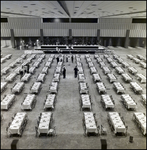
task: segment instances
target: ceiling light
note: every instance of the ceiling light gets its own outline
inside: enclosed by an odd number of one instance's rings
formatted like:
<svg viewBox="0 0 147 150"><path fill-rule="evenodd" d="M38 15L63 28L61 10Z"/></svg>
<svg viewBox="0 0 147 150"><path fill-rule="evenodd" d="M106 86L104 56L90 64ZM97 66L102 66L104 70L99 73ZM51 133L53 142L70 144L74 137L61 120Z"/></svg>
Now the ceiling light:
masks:
<svg viewBox="0 0 147 150"><path fill-rule="evenodd" d="M43 8L41 9L45 9L47 8Z"/></svg>
<svg viewBox="0 0 147 150"><path fill-rule="evenodd" d="M35 4L29 4L32 5L37 5Z"/></svg>
<svg viewBox="0 0 147 150"><path fill-rule="evenodd" d="M7 8L5 9L9 9L11 8Z"/></svg>
<svg viewBox="0 0 147 150"><path fill-rule="evenodd" d="M74 8L78 8L80 7L76 7Z"/></svg>
<svg viewBox="0 0 147 150"><path fill-rule="evenodd" d="M132 9L134 7L129 7L129 9Z"/></svg>
<svg viewBox="0 0 147 150"><path fill-rule="evenodd" d="M27 8L29 6L24 6L22 7Z"/></svg>
<svg viewBox="0 0 147 150"><path fill-rule="evenodd" d="M91 6L96 6L96 4L91 4Z"/></svg>

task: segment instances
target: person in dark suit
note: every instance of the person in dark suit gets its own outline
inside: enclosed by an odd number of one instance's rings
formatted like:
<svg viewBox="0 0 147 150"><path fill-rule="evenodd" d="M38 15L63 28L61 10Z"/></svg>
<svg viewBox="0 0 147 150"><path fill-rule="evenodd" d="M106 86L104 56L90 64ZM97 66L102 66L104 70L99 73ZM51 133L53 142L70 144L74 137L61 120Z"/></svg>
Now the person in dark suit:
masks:
<svg viewBox="0 0 147 150"><path fill-rule="evenodd" d="M28 74L29 72L30 65L28 64L26 65L27 71Z"/></svg>
<svg viewBox="0 0 147 150"><path fill-rule="evenodd" d="M23 72L24 74L23 70L23 66L22 66L19 72L20 76L20 80L23 76Z"/></svg>
<svg viewBox="0 0 147 150"><path fill-rule="evenodd" d="M72 64L73 62L73 56L72 54L71 58Z"/></svg>
<svg viewBox="0 0 147 150"><path fill-rule="evenodd" d="M66 69L64 65L63 70L63 78L66 78Z"/></svg>
<svg viewBox="0 0 147 150"><path fill-rule="evenodd" d="M74 75L76 79L78 73L78 69L76 65L74 69Z"/></svg>
<svg viewBox="0 0 147 150"><path fill-rule="evenodd" d="M59 57L55 58L57 59L57 64L59 61Z"/></svg>

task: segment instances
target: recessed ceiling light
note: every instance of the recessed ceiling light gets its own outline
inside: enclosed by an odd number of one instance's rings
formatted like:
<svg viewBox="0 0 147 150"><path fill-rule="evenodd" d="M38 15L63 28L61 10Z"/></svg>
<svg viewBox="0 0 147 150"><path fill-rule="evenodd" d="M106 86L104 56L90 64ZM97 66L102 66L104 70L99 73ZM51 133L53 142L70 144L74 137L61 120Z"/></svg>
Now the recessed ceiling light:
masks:
<svg viewBox="0 0 147 150"><path fill-rule="evenodd" d="M29 6L24 6L22 7L27 8Z"/></svg>
<svg viewBox="0 0 147 150"><path fill-rule="evenodd" d="M32 5L37 5L35 4L29 4Z"/></svg>
<svg viewBox="0 0 147 150"><path fill-rule="evenodd" d="M43 8L41 9L45 9L47 8Z"/></svg>
<svg viewBox="0 0 147 150"><path fill-rule="evenodd" d="M80 7L76 7L74 8L78 8Z"/></svg>
<svg viewBox="0 0 147 150"><path fill-rule="evenodd" d="M102 10L100 7L98 10Z"/></svg>
<svg viewBox="0 0 147 150"><path fill-rule="evenodd" d="M95 4L91 4L91 6L98 6Z"/></svg>

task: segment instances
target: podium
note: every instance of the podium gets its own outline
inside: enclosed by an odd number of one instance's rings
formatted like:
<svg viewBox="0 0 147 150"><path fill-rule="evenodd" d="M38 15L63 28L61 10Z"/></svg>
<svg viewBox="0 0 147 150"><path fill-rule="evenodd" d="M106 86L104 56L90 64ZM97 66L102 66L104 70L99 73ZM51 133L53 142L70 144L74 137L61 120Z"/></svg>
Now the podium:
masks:
<svg viewBox="0 0 147 150"><path fill-rule="evenodd" d="M101 149L107 149L107 143L106 139L101 139Z"/></svg>
<svg viewBox="0 0 147 150"><path fill-rule="evenodd" d="M17 144L19 140L18 139L14 139L11 144L11 149L17 149L17 147L18 149Z"/></svg>

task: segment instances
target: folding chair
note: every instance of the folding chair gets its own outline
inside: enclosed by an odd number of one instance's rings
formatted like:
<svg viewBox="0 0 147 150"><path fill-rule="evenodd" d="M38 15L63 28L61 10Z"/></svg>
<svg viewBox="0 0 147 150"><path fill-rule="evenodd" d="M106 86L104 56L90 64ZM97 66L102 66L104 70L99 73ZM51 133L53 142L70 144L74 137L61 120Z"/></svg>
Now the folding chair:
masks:
<svg viewBox="0 0 147 150"><path fill-rule="evenodd" d="M103 135L107 135L107 129L105 128L101 125L101 134Z"/></svg>

